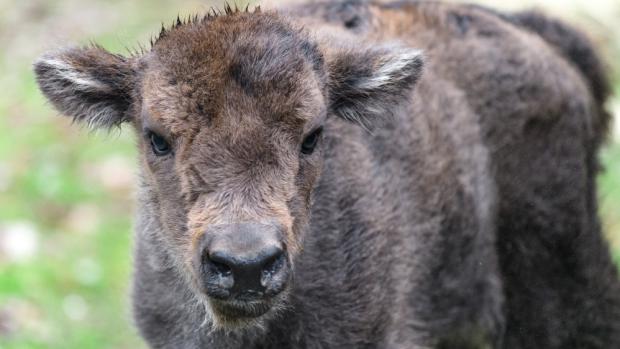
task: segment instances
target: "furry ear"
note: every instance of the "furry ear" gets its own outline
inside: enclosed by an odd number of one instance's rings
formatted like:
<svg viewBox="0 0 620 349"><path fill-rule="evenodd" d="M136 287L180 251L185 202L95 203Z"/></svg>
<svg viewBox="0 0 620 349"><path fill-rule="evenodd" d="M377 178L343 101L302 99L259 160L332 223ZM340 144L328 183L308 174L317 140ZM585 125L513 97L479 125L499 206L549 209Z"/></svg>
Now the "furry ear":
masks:
<svg viewBox="0 0 620 349"><path fill-rule="evenodd" d="M423 60L421 52L415 49L397 46L384 46L377 48L356 49L342 50L328 55L330 102L333 112L346 119L357 122L366 127L375 116L382 116L391 112L394 106L404 102L409 96L422 71L423 65Z"/></svg>
<svg viewBox="0 0 620 349"><path fill-rule="evenodd" d="M39 87L43 93L59 112L74 118L74 120L85 123L90 127L101 127L108 128L118 125L129 119L128 111L132 102L131 97L134 84L135 74L130 62L125 57L110 53L101 47L94 46L82 48L72 48L46 54L39 58L34 65L34 69Z"/></svg>

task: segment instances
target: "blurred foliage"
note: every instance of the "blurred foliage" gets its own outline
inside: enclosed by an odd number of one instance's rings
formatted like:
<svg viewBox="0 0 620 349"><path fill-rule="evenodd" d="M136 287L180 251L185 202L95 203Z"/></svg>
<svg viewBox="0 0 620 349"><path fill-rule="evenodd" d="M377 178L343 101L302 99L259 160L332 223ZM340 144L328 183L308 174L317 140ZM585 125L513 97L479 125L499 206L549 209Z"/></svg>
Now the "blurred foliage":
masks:
<svg viewBox="0 0 620 349"><path fill-rule="evenodd" d="M113 131L110 135L77 130L66 118L58 117L37 90L31 67L35 58L44 51L64 45L95 41L112 51L123 53L138 43L147 43L150 36L157 33L163 20L171 21L178 14L205 13L211 3L189 0L169 2L160 0L117 1L44 0L16 1L0 0L0 40L4 49L0 52L0 158L0 349L25 348L136 348L143 347L131 322L129 298L132 194L136 158L132 132ZM610 62L620 61L620 5L613 1L546 1L545 5L554 11L561 6L563 16L574 19L588 29L607 51ZM607 171L600 177L601 214L617 260L620 265L620 146L613 140L601 155ZM526 1L517 2L503 6L521 7ZM616 93L620 96L620 79L616 79ZM610 107L620 110L617 99Z"/></svg>

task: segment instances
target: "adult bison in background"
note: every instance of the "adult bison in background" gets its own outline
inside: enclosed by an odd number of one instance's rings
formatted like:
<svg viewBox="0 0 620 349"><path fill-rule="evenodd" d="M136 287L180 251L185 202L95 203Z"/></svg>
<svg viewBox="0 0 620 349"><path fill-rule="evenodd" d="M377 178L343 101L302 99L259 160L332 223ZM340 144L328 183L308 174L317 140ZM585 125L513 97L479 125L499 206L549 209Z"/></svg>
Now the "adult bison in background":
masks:
<svg viewBox="0 0 620 349"><path fill-rule="evenodd" d="M131 124L139 136L140 162L133 299L135 320L149 345L159 348L610 348L620 347L620 286L597 220L595 177L597 169L596 155L609 119L602 106L609 92L600 63L587 40L568 26L534 13L508 15L475 6L422 2L375 3L348 1L304 5L275 12L226 10L220 14L191 18L161 32L148 51L123 58L96 46L65 49L42 56L34 66L41 89L59 111L91 126Z"/></svg>

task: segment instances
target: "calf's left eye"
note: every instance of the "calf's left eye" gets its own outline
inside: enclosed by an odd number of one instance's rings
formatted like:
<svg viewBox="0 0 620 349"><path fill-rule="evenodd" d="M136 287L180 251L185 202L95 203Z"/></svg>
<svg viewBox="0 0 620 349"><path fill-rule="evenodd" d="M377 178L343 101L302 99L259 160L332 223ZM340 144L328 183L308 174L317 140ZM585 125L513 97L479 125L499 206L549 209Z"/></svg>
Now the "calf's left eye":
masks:
<svg viewBox="0 0 620 349"><path fill-rule="evenodd" d="M301 151L302 153L307 155L311 154L314 150L318 142L322 132L323 128L324 127L319 127L306 136L302 143L301 147Z"/></svg>

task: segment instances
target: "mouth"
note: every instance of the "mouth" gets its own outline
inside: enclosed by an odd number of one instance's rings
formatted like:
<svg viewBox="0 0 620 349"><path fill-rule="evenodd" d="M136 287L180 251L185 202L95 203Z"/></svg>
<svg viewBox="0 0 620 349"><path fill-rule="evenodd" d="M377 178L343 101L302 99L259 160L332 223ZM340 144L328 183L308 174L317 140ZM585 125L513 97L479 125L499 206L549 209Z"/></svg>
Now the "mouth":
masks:
<svg viewBox="0 0 620 349"><path fill-rule="evenodd" d="M272 307L272 302L268 300L252 301L226 300L227 301L219 300L211 300L211 307L215 317L223 323L228 324L237 324L246 322L250 322L259 318L269 312Z"/></svg>

